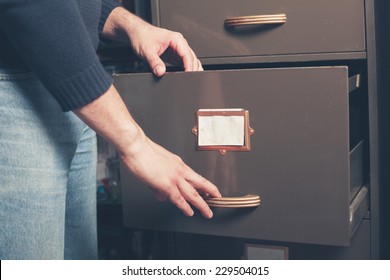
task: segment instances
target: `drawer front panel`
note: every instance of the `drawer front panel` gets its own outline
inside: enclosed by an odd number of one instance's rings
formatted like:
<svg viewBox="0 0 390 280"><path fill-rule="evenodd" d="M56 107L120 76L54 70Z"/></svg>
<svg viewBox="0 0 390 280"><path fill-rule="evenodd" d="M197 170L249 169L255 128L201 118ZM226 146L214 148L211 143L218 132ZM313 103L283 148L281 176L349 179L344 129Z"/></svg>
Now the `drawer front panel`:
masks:
<svg viewBox="0 0 390 280"><path fill-rule="evenodd" d="M266 55L352 52L365 50L364 0L292 0L245 0L239 1L213 0L159 0L154 2L156 14L155 19L156 23L165 28L181 32L187 39L197 55L201 58L209 58L239 56L257 56ZM253 16L270 16L286 14L286 22L282 24L278 23L253 25L230 28L225 25L225 20L230 17Z"/></svg>
<svg viewBox="0 0 390 280"><path fill-rule="evenodd" d="M350 160L348 112L348 67L314 67L307 68L263 69L228 71L217 71L168 73L161 79L157 79L150 74L139 74L119 75L114 78L115 84L132 114L150 138L178 155L195 170L216 184L224 196L242 196L248 194L258 194L261 198L261 204L258 208L238 209L214 208L214 219L206 220L198 213L192 218L186 217L169 202L160 203L154 197L148 187L139 182L127 171L121 170L125 225L130 227L282 241L338 245L347 245L350 239L349 218L350 192ZM200 151L196 149L197 141L191 131L196 122L196 112L200 109L243 108L249 111L250 125L255 132L251 137L251 150L247 152L229 151L225 156L216 151Z"/></svg>

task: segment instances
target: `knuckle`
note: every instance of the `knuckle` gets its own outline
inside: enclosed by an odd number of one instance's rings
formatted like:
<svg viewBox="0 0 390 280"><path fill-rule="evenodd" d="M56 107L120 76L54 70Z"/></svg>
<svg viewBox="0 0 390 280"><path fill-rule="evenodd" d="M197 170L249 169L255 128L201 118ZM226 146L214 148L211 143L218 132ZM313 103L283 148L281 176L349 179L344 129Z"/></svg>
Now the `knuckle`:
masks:
<svg viewBox="0 0 390 280"><path fill-rule="evenodd" d="M173 42L174 41L182 43L187 43L187 42L183 35L182 34L178 32L174 32L172 35Z"/></svg>
<svg viewBox="0 0 390 280"><path fill-rule="evenodd" d="M202 176L200 176L200 183L202 184L206 184L210 182L205 178Z"/></svg>
<svg viewBox="0 0 390 280"><path fill-rule="evenodd" d="M178 175L179 173L181 175L185 173L187 165L186 167L186 165L182 159L178 156L175 156L175 160L177 165L176 164Z"/></svg>
<svg viewBox="0 0 390 280"><path fill-rule="evenodd" d="M182 204L184 201L185 203L185 201L181 194L176 192L171 192L169 196L170 200L176 202L178 204Z"/></svg>
<svg viewBox="0 0 390 280"><path fill-rule="evenodd" d="M177 155L174 155L174 158L178 163L183 164L184 164L184 163L181 157Z"/></svg>
<svg viewBox="0 0 390 280"><path fill-rule="evenodd" d="M195 188L193 188L189 190L189 195L193 198L197 199L201 197L200 196L198 192Z"/></svg>
<svg viewBox="0 0 390 280"><path fill-rule="evenodd" d="M178 32L174 32L173 35L174 36L179 39L184 39L184 35L183 37L182 33Z"/></svg>

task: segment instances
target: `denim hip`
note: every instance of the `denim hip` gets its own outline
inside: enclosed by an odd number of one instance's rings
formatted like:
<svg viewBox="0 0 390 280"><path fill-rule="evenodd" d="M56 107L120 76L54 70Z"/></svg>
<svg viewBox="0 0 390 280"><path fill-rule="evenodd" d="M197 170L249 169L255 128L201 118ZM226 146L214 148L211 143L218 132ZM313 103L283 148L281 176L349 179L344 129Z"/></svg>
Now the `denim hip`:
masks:
<svg viewBox="0 0 390 280"><path fill-rule="evenodd" d="M71 112L62 112L59 105L42 84L31 72L0 70L0 233L0 259L95 259L97 255L96 220L96 134Z"/></svg>

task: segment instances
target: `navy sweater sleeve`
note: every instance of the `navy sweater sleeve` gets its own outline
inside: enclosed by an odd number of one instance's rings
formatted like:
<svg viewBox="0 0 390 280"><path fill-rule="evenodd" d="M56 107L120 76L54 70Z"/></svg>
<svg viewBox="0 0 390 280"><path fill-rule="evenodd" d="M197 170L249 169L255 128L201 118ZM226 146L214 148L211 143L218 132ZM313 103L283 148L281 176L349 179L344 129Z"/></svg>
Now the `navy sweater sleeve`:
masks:
<svg viewBox="0 0 390 280"><path fill-rule="evenodd" d="M59 103L63 111L69 111L83 106L91 102L106 92L113 82L102 66L96 54L91 37L91 31L87 29L86 25L75 0L0 0L0 26L6 33L8 39L28 66L37 76ZM97 25L102 27L110 12L116 6L104 0L102 16L97 15Z"/></svg>
<svg viewBox="0 0 390 280"><path fill-rule="evenodd" d="M99 34L100 34L108 17L112 10L120 5L112 0L102 0L102 4L101 17L99 23Z"/></svg>

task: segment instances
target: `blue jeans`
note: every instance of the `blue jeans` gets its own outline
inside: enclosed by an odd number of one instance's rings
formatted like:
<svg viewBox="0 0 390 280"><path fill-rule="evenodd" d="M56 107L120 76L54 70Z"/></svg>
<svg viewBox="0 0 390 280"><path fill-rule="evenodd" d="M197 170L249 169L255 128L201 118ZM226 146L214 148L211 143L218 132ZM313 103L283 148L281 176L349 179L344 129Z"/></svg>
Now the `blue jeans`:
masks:
<svg viewBox="0 0 390 280"><path fill-rule="evenodd" d="M58 104L34 75L27 73L10 74L0 70L0 259L97 259L96 198L96 134L71 112L63 113Z"/></svg>

